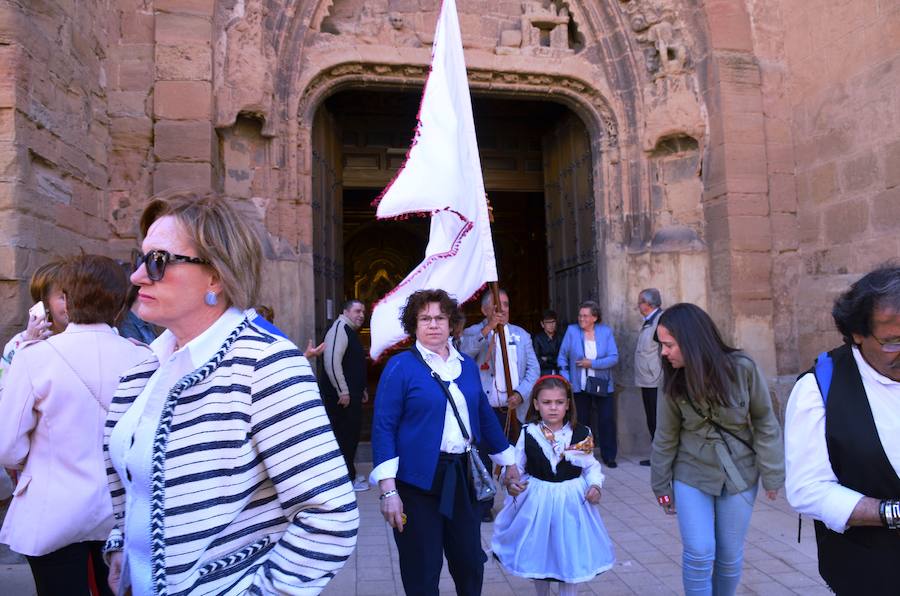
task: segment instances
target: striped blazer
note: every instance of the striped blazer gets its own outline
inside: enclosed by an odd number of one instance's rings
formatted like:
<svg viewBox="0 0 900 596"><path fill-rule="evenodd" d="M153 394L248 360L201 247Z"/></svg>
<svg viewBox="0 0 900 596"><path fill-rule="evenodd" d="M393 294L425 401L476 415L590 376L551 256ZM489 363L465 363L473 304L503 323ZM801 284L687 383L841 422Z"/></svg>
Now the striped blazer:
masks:
<svg viewBox="0 0 900 596"><path fill-rule="evenodd" d="M151 560L155 596L259 594L318 594L346 561L355 546L359 515L344 461L329 424L309 363L292 343L267 332L245 319L232 333L209 362L176 382L166 397L153 445L150 500ZM160 363L153 357L124 374L111 405L105 431L104 451L116 523L104 550L122 550L124 543L125 490L108 454L109 437L117 421L134 402ZM127 563L122 582L128 582Z"/></svg>

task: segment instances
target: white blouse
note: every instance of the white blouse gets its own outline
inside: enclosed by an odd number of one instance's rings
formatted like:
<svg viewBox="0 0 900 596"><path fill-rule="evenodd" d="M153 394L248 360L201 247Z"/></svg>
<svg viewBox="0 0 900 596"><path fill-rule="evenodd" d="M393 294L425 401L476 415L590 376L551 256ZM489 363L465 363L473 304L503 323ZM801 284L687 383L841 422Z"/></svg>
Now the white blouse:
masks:
<svg viewBox="0 0 900 596"><path fill-rule="evenodd" d="M176 351L176 338L167 330L149 346L161 364L148 381L143 391L113 429L109 441L110 458L126 489L125 548L128 571L134 596L153 595L151 559L150 509L151 476L153 443L168 391L182 378L211 359L245 315L233 306L204 332Z"/></svg>

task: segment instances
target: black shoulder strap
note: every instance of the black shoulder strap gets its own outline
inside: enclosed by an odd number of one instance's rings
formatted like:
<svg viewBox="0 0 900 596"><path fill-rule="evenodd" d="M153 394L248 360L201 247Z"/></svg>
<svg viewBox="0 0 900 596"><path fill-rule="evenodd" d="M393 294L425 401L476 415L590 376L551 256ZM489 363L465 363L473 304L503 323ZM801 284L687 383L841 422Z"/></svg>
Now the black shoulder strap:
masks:
<svg viewBox="0 0 900 596"><path fill-rule="evenodd" d="M702 418L704 422L711 424L717 431L728 449L728 443L723 434L723 432L729 434L747 447L752 453L757 454L752 444L742 438L733 432L718 423L708 416L701 413L694 403L690 395L684 394L687 401L696 414Z"/></svg>
<svg viewBox="0 0 900 596"><path fill-rule="evenodd" d="M463 423L456 405L449 390L448 386L440 377L425 361L418 349L413 344L409 349L420 363L427 368L431 376L441 388L445 395L450 405L465 440L469 443L470 437Z"/></svg>

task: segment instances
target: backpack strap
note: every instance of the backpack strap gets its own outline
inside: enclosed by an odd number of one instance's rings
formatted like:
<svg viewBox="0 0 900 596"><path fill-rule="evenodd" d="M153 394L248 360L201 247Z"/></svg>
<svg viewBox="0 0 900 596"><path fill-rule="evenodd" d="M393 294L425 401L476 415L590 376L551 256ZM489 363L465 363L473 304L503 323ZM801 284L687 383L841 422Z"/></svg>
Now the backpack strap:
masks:
<svg viewBox="0 0 900 596"><path fill-rule="evenodd" d="M813 369L814 376L821 394L824 406L827 406L827 401L833 374L834 364L830 353L826 351L817 356ZM802 519L802 515L798 513L798 525L797 542L800 543L801 539Z"/></svg>
<svg viewBox="0 0 900 596"><path fill-rule="evenodd" d="M833 359L828 351L821 353L816 360L814 368L814 375L822 396L823 404L827 404L827 400L833 375L834 366Z"/></svg>

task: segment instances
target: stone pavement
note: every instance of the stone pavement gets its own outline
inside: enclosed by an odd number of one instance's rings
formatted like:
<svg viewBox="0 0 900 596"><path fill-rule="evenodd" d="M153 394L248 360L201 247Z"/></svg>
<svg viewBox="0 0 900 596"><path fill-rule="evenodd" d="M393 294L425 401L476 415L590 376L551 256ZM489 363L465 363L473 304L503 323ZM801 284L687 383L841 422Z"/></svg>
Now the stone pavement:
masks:
<svg viewBox="0 0 900 596"><path fill-rule="evenodd" d="M639 466L635 459L619 458L619 467L613 470L605 469L606 479L600 506L604 522L615 545L617 561L613 569L589 582L580 585L579 594L601 594L605 596L673 594L683 593L681 585L681 547L676 517L662 514L649 487L650 468ZM745 566L738 594L774 596L785 594L811 596L832 594L818 574L814 534L812 522L804 519L801 544L797 543L797 516L781 494L774 503L763 498L757 500L745 546ZM391 533L379 513L376 490L358 493L361 517L361 525L357 548L348 563L323 592L329 596L374 596L403 594L396 549ZM529 596L534 593L530 581L506 574L494 559L489 558L485 571L484 596ZM440 584L442 596L456 594L445 564ZM489 551L492 524L482 524L482 544Z"/></svg>
<svg viewBox="0 0 900 596"><path fill-rule="evenodd" d="M605 471L607 477L600 506L603 518L616 549L617 562L612 570L580 586L579 594L600 594L604 596L674 594L682 593L680 570L681 549L676 518L665 516L659 509L649 488L649 468L639 466L636 459L620 458L618 469ZM782 496L773 503L763 497L757 500L746 542L744 572L738 594L776 596L784 594L823 595L831 594L818 574L812 522L807 520L803 522L802 542L797 544L797 517ZM357 548L347 564L323 592L328 596L374 596L403 594L396 549L390 531L380 516L376 489L359 494L361 525ZM508 575L490 558L485 571L484 596L529 596L534 593L530 581ZM30 596L34 594L27 565L0 565L0 594L7 596ZM456 594L445 565L441 581L441 594ZM482 524L483 546L488 550L492 529L492 524ZM372 464L361 464L359 472L366 473Z"/></svg>

